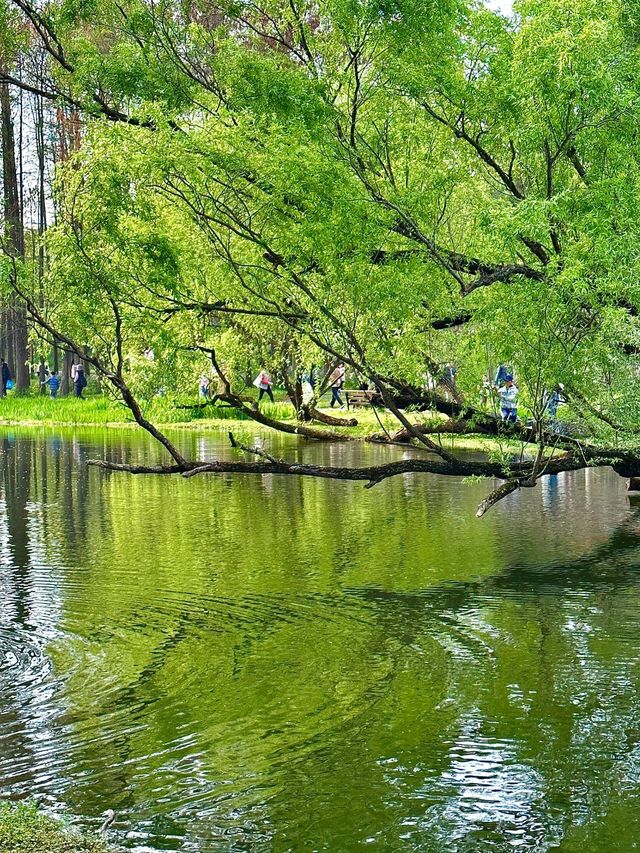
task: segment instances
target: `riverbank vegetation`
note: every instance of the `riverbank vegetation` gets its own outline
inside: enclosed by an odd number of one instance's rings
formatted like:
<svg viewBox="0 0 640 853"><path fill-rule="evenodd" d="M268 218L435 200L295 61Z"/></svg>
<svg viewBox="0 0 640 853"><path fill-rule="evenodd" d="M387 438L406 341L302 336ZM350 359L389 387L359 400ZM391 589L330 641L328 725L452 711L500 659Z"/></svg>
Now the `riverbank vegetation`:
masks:
<svg viewBox="0 0 640 853"><path fill-rule="evenodd" d="M8 395L0 402L0 424L23 424L48 423L78 425L82 424L100 426L136 424L130 409L112 395L94 394L81 399L71 396L53 399L46 395ZM230 423L251 420L243 411L217 403L213 400L196 400L186 395L182 397L156 397L144 403L146 413L155 422L161 425L193 425L204 429L209 424L227 428ZM268 402L262 403L260 409L268 418L283 422L298 422L296 408L288 401L277 399L275 403ZM366 409L358 414L358 431L354 426L353 432L363 435L379 430L381 425L391 426L393 421L384 411L376 414Z"/></svg>
<svg viewBox="0 0 640 853"><path fill-rule="evenodd" d="M29 397L14 397L10 395L0 404L0 427L112 427L117 428L137 426L128 408L111 397L96 395L79 400L70 397L53 400L45 396ZM266 440L272 430L255 422L241 412L211 403L206 405L163 398L154 401L147 406L147 413L160 427L174 431L186 430L235 432L246 433L250 425L252 435L259 434ZM497 443L492 437L473 434L455 434L447 430L448 421L445 417L432 413L427 416L409 412L408 416L418 427L428 422L435 435L438 426L445 429L439 436L440 443L449 450L466 450L501 456L521 452L521 444L505 436ZM350 439L386 444L397 431L397 422L391 414L383 410L375 412L366 409L357 411L357 426L349 428ZM268 416L295 427L298 422L296 410L291 403L278 402L274 404L265 403L263 409ZM397 444L406 444L406 436L400 436Z"/></svg>
<svg viewBox="0 0 640 853"><path fill-rule="evenodd" d="M479 515L508 494L563 471L610 464L622 476L640 475L638 371L640 367L637 124L640 98L637 56L640 13L628 0L520 0L510 18L467 0L332 2L145 2L9 0L2 21L3 55L0 82L4 134L5 320L11 328L18 392L25 391L24 329L31 330L33 351L64 362L79 359L124 402L134 420L164 446L171 464L143 469L120 463L114 467L139 473L272 473L361 480L370 486L401 472L497 478L501 483L478 508ZM379 440L415 444L424 455L368 469L309 466L274 458L265 447L237 446L238 462L186 460L160 427L152 398L167 389L183 395L207 372L217 405L269 428L320 440L355 440L353 419L318 407L317 395L340 362L352 383L375 389L396 427L381 429ZM36 223L29 227L19 185L14 130L17 103L33 108L39 130ZM520 455L472 462L441 442L442 433L520 442ZM486 388L498 365L508 365L520 388L521 423L504 424ZM260 367L270 371L292 400L296 421L262 406L245 390ZM580 432L568 435L548 413L549 394L561 385L569 422L580 422ZM318 380L311 396L302 392L315 365Z"/></svg>
<svg viewBox="0 0 640 853"><path fill-rule="evenodd" d="M34 395L16 396L8 395L0 405L0 424L23 424L48 423L78 425L121 425L135 422L129 409L119 401L107 395L93 395L79 400L72 396L55 399L46 396ZM200 423L204 420L222 421L242 419L241 413L234 417L234 413L227 408L208 406L204 409L187 402L159 398L148 403L145 408L151 418L161 424L182 423Z"/></svg>
<svg viewBox="0 0 640 853"><path fill-rule="evenodd" d="M70 829L51 817L44 815L33 805L20 805L0 804L0 849L6 853L108 853L114 850L100 839L80 835L77 831Z"/></svg>

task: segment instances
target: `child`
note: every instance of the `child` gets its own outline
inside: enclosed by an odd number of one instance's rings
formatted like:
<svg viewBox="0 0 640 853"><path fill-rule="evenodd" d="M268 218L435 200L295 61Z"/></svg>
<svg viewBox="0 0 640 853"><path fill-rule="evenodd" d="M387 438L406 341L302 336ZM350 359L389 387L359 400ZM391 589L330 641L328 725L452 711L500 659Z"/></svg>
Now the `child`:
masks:
<svg viewBox="0 0 640 853"><path fill-rule="evenodd" d="M58 398L57 397L58 390L60 386L60 380L55 370L45 381L40 384L44 385L48 385L50 390L50 395L52 399Z"/></svg>

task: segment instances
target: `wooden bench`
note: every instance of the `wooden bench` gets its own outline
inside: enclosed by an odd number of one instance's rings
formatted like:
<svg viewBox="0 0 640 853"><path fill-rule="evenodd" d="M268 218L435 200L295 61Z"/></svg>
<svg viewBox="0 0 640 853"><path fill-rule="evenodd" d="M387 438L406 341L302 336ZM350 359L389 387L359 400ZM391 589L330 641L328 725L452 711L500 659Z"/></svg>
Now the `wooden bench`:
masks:
<svg viewBox="0 0 640 853"><path fill-rule="evenodd" d="M382 405L382 398L379 392L367 390L345 390L344 393L345 394L347 410L352 406L368 406L372 404L377 405Z"/></svg>

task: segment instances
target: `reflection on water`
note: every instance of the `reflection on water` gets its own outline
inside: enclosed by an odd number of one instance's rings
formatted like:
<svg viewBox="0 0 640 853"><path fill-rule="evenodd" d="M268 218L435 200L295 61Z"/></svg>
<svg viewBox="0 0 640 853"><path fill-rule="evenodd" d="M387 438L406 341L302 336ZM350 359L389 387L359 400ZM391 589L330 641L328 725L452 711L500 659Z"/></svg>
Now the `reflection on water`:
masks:
<svg viewBox="0 0 640 853"><path fill-rule="evenodd" d="M118 811L116 840L131 848L213 851L353 850L370 843L385 851L632 850L640 833L639 591L640 515L629 507L622 480L607 470L549 477L542 488L508 498L479 523L473 513L488 486L444 478L404 476L367 491L359 484L272 477L139 478L89 469L86 458L151 459L156 450L135 432L5 432L0 438L0 791L17 798L34 794L53 810L65 808L94 828L107 807ZM362 464L393 457L398 449L313 445L273 439L270 445L287 457ZM191 454L206 458L220 453L220 437L188 433L180 439Z"/></svg>

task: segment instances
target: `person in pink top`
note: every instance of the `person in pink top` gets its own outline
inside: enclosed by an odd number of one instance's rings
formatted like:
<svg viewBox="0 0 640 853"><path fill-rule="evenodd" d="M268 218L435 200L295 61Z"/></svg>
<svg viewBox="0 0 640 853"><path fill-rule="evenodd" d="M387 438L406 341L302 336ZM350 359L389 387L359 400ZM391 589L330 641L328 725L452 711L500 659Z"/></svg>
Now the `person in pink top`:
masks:
<svg viewBox="0 0 640 853"><path fill-rule="evenodd" d="M332 397L331 398L330 406L332 409L336 403L341 407L343 402L340 396L340 391L344 384L346 371L343 363L339 363L329 377L329 383L331 390Z"/></svg>
<svg viewBox="0 0 640 853"><path fill-rule="evenodd" d="M260 401L266 392L272 403L275 402L272 388L273 383L270 377L265 370L261 370L253 383L259 390L259 394L258 401Z"/></svg>

